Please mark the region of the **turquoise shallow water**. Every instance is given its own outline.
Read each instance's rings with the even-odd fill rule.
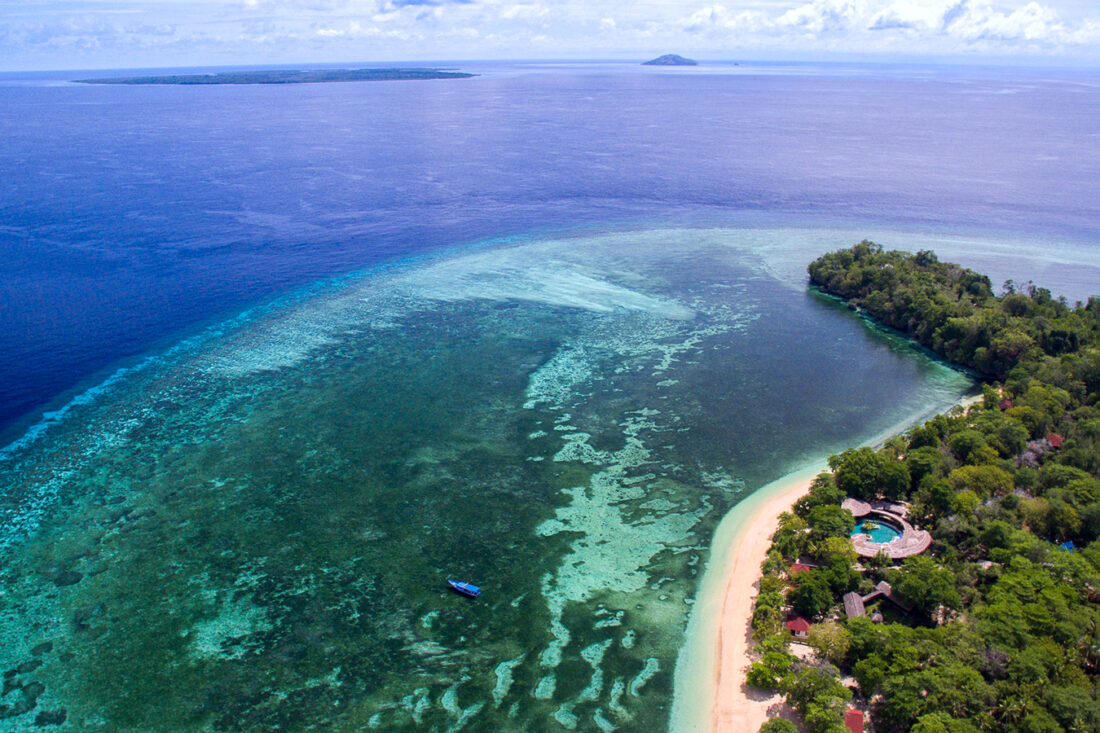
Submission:
[[[899,530],[889,525],[878,520],[865,520],[861,521],[857,521],[856,525],[851,534],[853,535],[862,534],[870,536],[871,540],[876,543],[883,544],[891,542],[900,537],[901,533]],[[874,525],[871,529],[866,529],[866,524]]]
[[[0,669],[11,671],[3,725],[28,729],[39,712],[63,710],[75,728],[200,730],[337,729],[659,730],[668,723],[675,663],[715,525],[734,502],[799,462],[953,401],[971,386],[968,378],[929,360],[895,336],[869,330],[848,311],[807,291],[763,245],[781,246],[786,233],[662,229],[472,249],[319,285],[198,336],[72,407],[65,419],[0,458],[0,480],[9,488],[0,502]],[[447,591],[446,577],[464,578],[484,589],[476,602]]]

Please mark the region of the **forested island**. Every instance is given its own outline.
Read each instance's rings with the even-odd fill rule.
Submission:
[[[842,299],[877,322],[902,331],[947,360],[977,372],[985,382],[980,402],[937,416],[878,448],[851,449],[830,458],[829,468],[781,520],[764,565],[752,621],[757,655],[747,674],[750,686],[783,693],[812,733],[843,733],[847,716],[871,715],[876,730],[928,733],[1100,731],[1100,339],[1100,296],[1072,306],[1040,287],[1007,282],[996,296],[988,278],[958,265],[940,262],[932,252],[888,252],[867,241],[822,257],[808,267],[813,287]],[[876,516],[899,516],[930,534],[930,546],[901,558],[889,545],[868,557],[870,524],[857,526],[856,515]],[[794,724],[775,718],[762,731],[795,731]]]
[[[362,69],[288,70],[243,71],[206,74],[123,77],[113,77],[73,80],[77,83],[92,84],[145,85],[224,85],[247,84],[288,84],[371,81],[445,79],[471,78],[474,74],[434,68],[366,68]]]

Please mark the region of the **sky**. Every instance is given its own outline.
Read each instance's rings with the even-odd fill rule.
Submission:
[[[820,60],[887,59],[1100,66],[1100,0],[682,0],[621,2],[610,0],[216,0],[0,0],[0,70],[119,68],[300,63],[518,59],[642,59],[670,51],[704,60]]]

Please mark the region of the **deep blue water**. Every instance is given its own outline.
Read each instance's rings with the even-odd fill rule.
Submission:
[[[200,88],[87,86],[63,83],[87,73],[0,76],[0,411],[0,443],[15,438],[42,408],[99,381],[116,368],[248,307],[319,279],[478,240],[551,232],[673,225],[787,225],[988,238],[1001,248],[959,244],[957,256],[1006,278],[1038,280],[1073,299],[1088,296],[1100,279],[1100,76],[1082,72],[896,67],[751,65],[667,70],[620,64],[469,65],[482,76],[462,81]],[[850,243],[840,237],[820,243],[821,250]],[[896,236],[886,244],[905,248],[911,243]]]

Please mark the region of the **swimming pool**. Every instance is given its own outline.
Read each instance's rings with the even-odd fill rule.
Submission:
[[[867,519],[857,521],[856,525],[851,534],[852,536],[860,534],[869,535],[872,541],[881,544],[885,544],[896,540],[901,534],[901,530],[893,525],[878,519]],[[869,529],[865,528],[865,525],[874,525]]]

